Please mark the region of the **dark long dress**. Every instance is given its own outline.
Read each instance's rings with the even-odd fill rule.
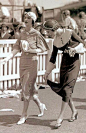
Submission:
[[[48,85],[49,85],[54,92],[61,96],[63,101],[68,102],[69,102],[70,99],[73,92],[74,86],[76,82],[77,77],[80,67],[79,54],[76,53],[74,57],[70,57],[69,54],[64,52],[65,49],[68,49],[68,47],[73,47],[74,45],[78,45],[78,42],[80,41],[76,40],[72,35],[71,38],[67,44],[61,48],[59,48],[59,50],[62,50],[63,52],[62,60],[60,70],[60,83],[57,83],[59,84],[53,82],[49,80],[47,80]],[[56,46],[53,46],[53,50],[50,60],[51,63],[52,61],[53,65],[56,61],[56,57],[58,52],[58,49]]]

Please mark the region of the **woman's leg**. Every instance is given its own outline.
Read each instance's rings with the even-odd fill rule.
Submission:
[[[47,110],[45,104],[41,103],[40,99],[39,101],[38,92],[38,88],[35,82],[34,87],[33,91],[34,89],[33,98],[34,102],[36,103],[39,109],[40,113],[38,116],[41,117],[39,116],[43,116],[44,112],[44,110]]]
[[[78,111],[76,109],[73,101],[72,98],[70,98],[69,103],[68,102],[70,109],[71,107],[72,114]]]
[[[78,111],[76,109],[73,101],[72,98],[70,98],[69,103],[68,102],[70,109],[71,107],[72,114],[71,119],[69,121],[71,122],[75,120],[76,118],[77,120],[78,115]]]
[[[26,90],[28,89],[29,90],[28,86],[29,88],[28,84],[30,84],[28,82],[29,74],[25,74],[27,75],[24,75],[22,83],[22,98],[24,102],[23,105],[23,109],[21,117],[17,124],[23,124],[27,118],[27,112],[29,104],[31,97],[28,93],[30,92]]]
[[[60,113],[56,123],[55,128],[56,129],[60,127],[63,121],[63,117],[64,117],[65,110],[68,104],[68,102],[64,102],[62,99],[62,104]]]
[[[66,107],[67,107],[68,103],[63,101],[62,99],[62,104],[60,114],[57,120],[57,123],[61,122],[63,119]]]

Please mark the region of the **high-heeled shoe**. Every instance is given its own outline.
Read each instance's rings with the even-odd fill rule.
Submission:
[[[40,108],[40,114],[37,116],[40,117],[44,115],[44,110],[47,110],[46,106],[44,105],[46,104],[42,104]]]
[[[61,127],[63,121],[62,119],[59,123],[56,123],[55,127],[54,125],[54,129],[59,129],[57,128]]]
[[[71,119],[69,119],[69,122],[73,122],[73,121],[78,119],[78,112],[76,112],[74,116],[71,117]]]
[[[19,118],[21,119],[17,122],[17,126],[18,125],[25,123],[25,121],[26,121],[28,117],[27,116],[25,117]]]

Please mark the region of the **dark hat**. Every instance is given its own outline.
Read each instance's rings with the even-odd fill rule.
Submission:
[[[9,26],[7,24],[3,23],[2,25],[1,23],[1,30],[2,28],[3,27],[7,27],[8,30]]]
[[[0,4],[1,5],[2,5],[1,1]]]
[[[43,28],[47,30],[55,30],[59,28],[60,27],[59,23],[55,20],[54,19],[50,19],[46,21],[45,21],[43,25]]]

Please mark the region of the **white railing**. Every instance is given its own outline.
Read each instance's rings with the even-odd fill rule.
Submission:
[[[19,72],[19,64],[21,53],[18,53],[14,58],[9,60],[5,65],[0,64],[0,89],[7,89],[5,88],[10,87],[15,84],[17,84],[18,85],[20,81]],[[38,55],[38,70],[37,83],[42,83],[44,82],[43,75],[45,74],[47,61],[49,60],[52,49],[52,44],[53,40],[51,39],[46,39],[46,40],[49,45],[51,50],[47,53],[48,52],[40,53]],[[11,52],[13,48],[13,44],[15,44],[16,40],[17,39],[11,39],[7,40],[0,40],[0,60],[6,57]],[[62,55],[61,51],[60,50],[57,56],[56,66],[57,67],[53,70],[51,76],[50,74],[50,79],[51,77],[53,81],[58,81],[59,77],[59,72],[60,66]],[[80,76],[86,73],[86,53],[82,54],[84,55],[80,55],[81,68],[80,69],[79,76]]]

